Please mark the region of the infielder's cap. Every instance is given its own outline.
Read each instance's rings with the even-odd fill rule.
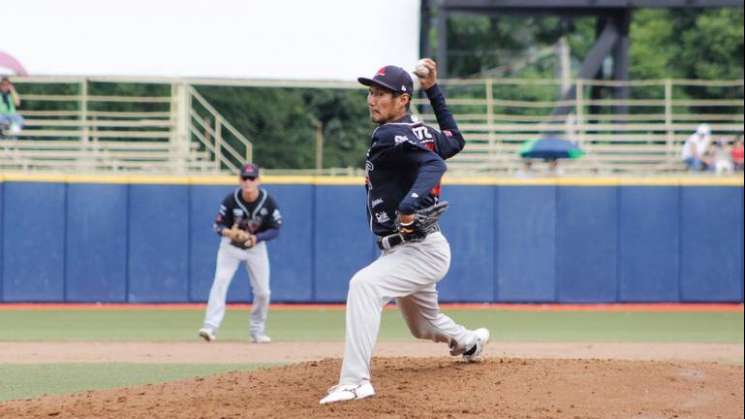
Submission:
[[[243,165],[240,171],[240,177],[243,178],[257,178],[259,175],[259,169],[258,165],[250,163]]]
[[[372,79],[369,78],[359,77],[357,81],[366,86],[376,86],[384,88],[400,94],[405,93],[411,95],[413,91],[413,80],[407,71],[400,67],[390,65],[379,69]]]

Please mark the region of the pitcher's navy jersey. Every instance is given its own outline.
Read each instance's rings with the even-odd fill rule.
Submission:
[[[276,203],[266,190],[260,188],[258,197],[254,202],[248,203],[242,197],[241,189],[238,188],[224,198],[214,222],[213,228],[218,235],[222,235],[222,229],[231,228],[236,222],[239,228],[251,234],[256,235],[257,242],[270,240],[278,236],[279,229],[282,224],[282,217]],[[246,248],[242,243],[230,242],[237,247]]]
[[[447,168],[443,160],[453,156],[463,149],[465,142],[452,115],[446,106],[444,97],[438,86],[434,85],[426,91],[436,115],[441,132],[420,122],[416,122],[408,115],[398,121],[381,124],[373,133],[370,147],[367,153],[366,164],[367,211],[370,228],[373,233],[380,236],[388,235],[396,231],[395,220],[398,213],[408,214],[436,203],[440,194],[440,180]]]

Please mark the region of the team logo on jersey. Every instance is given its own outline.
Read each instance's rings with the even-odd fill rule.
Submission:
[[[261,219],[259,218],[253,218],[248,221],[247,226],[248,231],[252,233],[255,233],[261,225]]]
[[[375,216],[378,223],[382,224],[386,223],[390,221],[390,218],[387,213],[383,211],[375,212]]]
[[[397,135],[394,137],[394,141],[395,145],[398,145],[405,142],[409,141],[408,137],[403,135]]]
[[[233,214],[233,216],[236,220],[237,219],[243,218],[244,214],[241,208],[236,208],[232,210]]]
[[[266,208],[262,208],[259,213],[261,214],[259,215],[266,216],[268,212]]]

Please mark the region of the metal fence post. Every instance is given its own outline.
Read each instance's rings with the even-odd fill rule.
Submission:
[[[217,171],[219,172],[221,168],[222,158],[222,140],[223,142],[222,133],[222,119],[219,115],[215,115],[215,141],[214,145],[215,149],[215,166]]]
[[[490,169],[493,169],[496,165],[496,161],[500,150],[496,149],[497,145],[496,144],[494,129],[494,118],[493,81],[491,78],[485,79],[486,99],[486,118],[488,133],[489,155],[489,161]]]
[[[174,123],[175,129],[171,137],[172,143],[171,142],[174,169],[179,172],[185,172],[187,168],[187,160],[189,155],[190,125],[191,96],[190,91],[190,86],[183,82],[172,83],[171,119]]]
[[[666,138],[667,152],[671,165],[674,155],[674,135],[672,127],[673,119],[672,96],[672,89],[673,85],[671,79],[665,79],[664,85],[665,95],[665,120]]]
[[[584,108],[584,83],[583,79],[576,79],[576,87],[575,104],[577,120],[577,129],[579,142],[579,146],[583,148],[585,141],[585,131]]]
[[[84,77],[80,83],[80,101],[79,105],[80,109],[80,113],[79,118],[82,126],[82,130],[83,134],[81,138],[81,142],[86,145],[89,141],[89,136],[88,113],[88,81]]]
[[[324,147],[323,124],[319,121],[314,119],[313,123],[315,130],[315,164],[316,174],[319,175],[321,174],[323,167],[323,151]]]
[[[79,122],[81,125],[81,133],[79,150],[82,151],[81,155],[77,160],[77,170],[84,171],[94,170],[97,157],[97,148],[92,155],[89,141],[90,134],[88,120],[88,83],[87,78],[83,78],[80,82],[79,109]]]

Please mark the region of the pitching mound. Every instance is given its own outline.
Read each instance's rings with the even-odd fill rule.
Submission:
[[[340,363],[339,359],[328,359],[250,372],[237,372],[196,379],[137,387],[80,393],[69,396],[50,396],[34,400],[14,401],[0,405],[0,417],[25,418],[53,417],[100,418],[325,418],[332,417],[441,418],[483,417],[523,418],[743,418],[743,366],[716,363],[603,360],[517,359],[511,358],[491,359],[479,364],[468,364],[448,358],[375,358],[373,368],[376,396],[366,400],[321,406],[319,400],[338,377]]]

